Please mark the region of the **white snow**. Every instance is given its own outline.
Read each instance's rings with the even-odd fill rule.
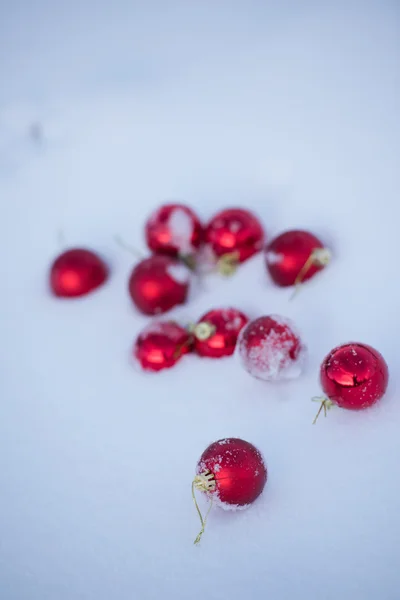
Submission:
[[[178,264],[173,264],[167,267],[166,271],[167,271],[168,275],[178,283],[183,284],[188,283],[190,279],[191,275],[190,271],[184,264],[180,264],[176,263]]]
[[[5,600],[172,600],[266,600],[397,600],[400,581],[398,565],[400,417],[398,318],[400,291],[395,261],[400,220],[398,3],[380,0],[336,2],[233,2],[228,0],[123,2],[16,2],[2,4],[0,20],[0,150],[1,248],[0,341],[0,597]],[[304,285],[292,301],[292,291],[275,287],[266,271],[262,252],[243,265],[231,279],[205,275],[189,303],[161,317],[195,323],[208,309],[233,305],[252,318],[273,312],[289,316],[299,327],[309,352],[306,368],[298,379],[277,384],[255,380],[231,359],[216,361],[184,356],[176,368],[154,375],[139,373],[132,366],[132,344],[149,319],[137,313],[128,298],[127,282],[135,259],[113,242],[117,234],[134,246],[140,245],[145,221],[165,198],[183,198],[205,222],[223,208],[241,206],[259,214],[269,239],[288,229],[307,229],[325,241],[335,256],[333,264]],[[190,490],[198,459],[209,443],[227,436],[246,438],[263,452],[269,476],[263,495],[245,511],[228,513],[213,507],[199,548],[192,544],[200,526]],[[374,407],[358,413],[334,408],[313,427],[317,405],[309,400],[320,393],[319,364],[331,349],[349,339],[369,344],[381,352],[390,367],[388,394]],[[48,296],[46,276],[51,260],[62,250],[56,238],[62,228],[68,246],[88,246],[105,256],[113,271],[107,285],[81,301],[59,301]],[[40,144],[29,134],[34,123],[42,125]]]
[[[178,247],[183,254],[192,252],[193,248],[191,243],[191,239],[193,232],[193,223],[189,215],[185,211],[180,208],[177,208],[172,211],[168,221],[171,231],[173,244]]]

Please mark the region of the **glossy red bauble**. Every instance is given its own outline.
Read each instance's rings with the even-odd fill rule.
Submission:
[[[222,211],[213,217],[213,218],[208,224],[205,231],[205,242],[216,257],[235,254],[237,262],[241,263],[248,259],[262,249],[264,242],[264,233],[263,228],[256,216],[247,210],[239,209],[228,209]]]
[[[99,287],[107,280],[109,272],[105,263],[93,252],[89,250],[80,248],[74,248],[66,251],[59,255],[52,264],[50,271],[50,286],[54,295],[58,297],[70,298],[83,296],[93,291]]]
[[[155,315],[164,313],[173,307],[186,301],[189,288],[190,271],[176,259],[165,255],[154,255],[139,262],[134,268],[129,280],[129,293],[136,307],[143,313],[149,315]]]
[[[262,492],[267,480],[267,470],[262,456],[259,450],[249,442],[236,438],[225,438],[211,444],[203,453],[197,465],[196,476],[194,483],[195,487],[211,496],[224,508],[243,508],[255,501]]]
[[[355,343],[347,343],[332,350],[324,360],[321,366],[320,375],[321,383],[324,393],[331,402],[342,408],[354,410],[364,409],[376,403],[385,393],[388,383],[388,367],[382,355],[375,349],[365,344]]]
[[[176,323],[172,322],[156,322],[152,323],[141,332],[136,341],[134,348],[134,355],[143,369],[153,371],[159,371],[164,369],[173,367],[180,359],[185,354],[191,351],[191,337],[187,331]]]
[[[327,265],[330,259],[330,252],[319,239],[309,232],[297,230],[284,232],[280,235],[270,242],[266,249],[265,255],[267,268],[274,282],[278,285],[284,287],[290,286],[301,283],[310,279]]]
[[[249,320],[242,312],[232,308],[227,309],[215,309],[208,312],[204,315],[193,328],[194,344],[194,348],[197,354],[204,357],[219,358],[231,355],[234,353],[239,333]]]
[[[300,375],[305,354],[305,348],[291,321],[280,316],[273,315],[261,317],[249,323],[240,333],[237,345],[237,353],[241,363],[247,372],[256,378],[268,381],[283,379],[293,379]]]
[[[146,240],[149,248],[156,253],[168,254],[172,256],[184,256],[191,255],[201,245],[203,234],[203,228],[197,216],[191,208],[181,204],[167,204],[162,206],[151,215],[146,224],[145,229]]]

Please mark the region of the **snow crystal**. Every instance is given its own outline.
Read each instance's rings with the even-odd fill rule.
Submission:
[[[178,263],[168,266],[166,270],[168,274],[172,279],[178,283],[183,284],[188,283],[190,279],[190,272],[186,266]]]
[[[168,223],[172,236],[172,244],[180,249],[181,253],[189,253],[193,250],[191,242],[191,238],[193,233],[193,223],[191,218],[182,208],[177,208],[172,211],[168,221]]]

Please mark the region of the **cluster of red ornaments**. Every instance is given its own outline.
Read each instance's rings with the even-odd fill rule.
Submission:
[[[226,209],[215,215],[204,227],[193,210],[183,204],[167,204],[158,209],[148,220],[145,226],[146,243],[153,254],[139,261],[134,267],[129,278],[128,287],[130,296],[137,309],[147,315],[158,315],[166,312],[175,306],[186,302],[190,284],[190,275],[209,263],[222,273],[229,274],[239,265],[265,248],[265,265],[274,283],[283,287],[295,285],[309,280],[329,262],[330,253],[318,238],[306,231],[286,231],[265,246],[266,236],[262,225],[255,215],[244,209]],[[78,297],[90,293],[106,282],[110,274],[107,265],[98,255],[88,249],[74,248],[64,252],[55,260],[51,268],[50,282],[53,293],[60,297]]]
[[[134,354],[144,370],[157,371],[174,366],[186,353],[193,352],[202,357],[220,358],[234,354],[239,333],[248,321],[248,317],[243,313],[233,308],[215,309],[208,312],[199,319],[197,323],[189,325],[185,328],[173,321],[155,321],[147,326],[140,334],[135,343]]]
[[[266,267],[273,282],[280,287],[296,286],[310,279],[325,267],[330,259],[330,252],[317,237],[306,231],[295,230],[284,232],[266,245],[266,233],[256,216],[244,209],[227,209],[218,213],[204,227],[193,210],[183,204],[167,204],[158,209],[148,220],[145,226],[146,243],[153,254],[134,265],[128,281],[129,294],[136,308],[145,315],[160,315],[187,301],[191,277],[208,265],[224,274],[230,274],[242,263],[264,249]],[[186,354],[193,353],[199,356],[217,359],[236,353],[239,362],[250,375],[267,382],[295,378],[300,374],[307,350],[293,324],[286,318],[275,315],[262,316],[252,320],[237,308],[211,309],[195,323],[184,326],[172,320],[157,320],[149,324],[137,337],[133,351],[135,358],[144,370],[156,372],[173,367]],[[225,508],[244,508],[253,502],[262,492],[267,479],[267,471],[261,452],[250,443],[237,438],[226,438],[210,445],[200,458],[192,485],[192,495],[203,527],[194,542],[200,541],[206,522],[196,502],[195,489],[204,492],[213,501]],[[316,416],[334,406],[351,410],[362,410],[375,404],[385,393],[388,382],[388,367],[380,353],[366,344],[347,343],[332,350],[320,365],[320,381],[324,396],[316,399],[322,404]],[[88,295],[108,281],[110,272],[105,262],[95,253],[86,249],[74,248],[66,251],[57,257],[50,269],[50,287],[56,297],[70,298]]]

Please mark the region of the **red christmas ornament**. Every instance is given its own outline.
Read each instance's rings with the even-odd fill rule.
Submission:
[[[388,383],[388,367],[382,355],[375,349],[365,344],[355,343],[347,343],[332,350],[325,358],[321,365],[320,374],[321,385],[327,398],[316,398],[315,400],[321,401],[321,406],[314,420],[314,424],[323,409],[325,414],[334,404],[342,408],[352,410],[361,410],[369,407],[376,403],[385,393]]]
[[[202,226],[197,216],[192,209],[182,204],[167,204],[162,206],[151,215],[146,224],[145,229],[146,239],[148,246],[153,252],[167,254],[173,256],[188,256],[192,255],[202,242],[203,230]]]
[[[180,359],[185,354],[191,351],[191,337],[189,333],[175,322],[170,321],[168,322],[156,322],[152,323],[142,331],[135,342],[134,351],[134,355],[143,369],[157,372],[164,369],[173,367]]]
[[[207,226],[205,232],[205,242],[211,249],[216,258],[220,258],[223,269],[229,272],[229,268],[245,261],[262,249],[264,242],[264,231],[259,221],[251,212],[241,209],[228,209],[222,211],[213,217]],[[225,265],[228,269],[224,269]]]
[[[179,304],[185,303],[188,294],[190,274],[189,270],[181,263],[177,259],[164,255],[154,255],[139,262],[134,268],[129,280],[129,293],[136,307],[143,313],[149,315],[154,315],[164,313]]]
[[[208,312],[204,315],[193,328],[194,346],[195,350],[200,356],[214,358],[219,358],[232,355],[234,352],[238,336],[241,330],[248,323],[248,318],[241,312],[233,308],[226,309],[215,309]]]
[[[256,378],[268,381],[283,379],[294,379],[300,375],[304,361],[305,349],[298,334],[290,320],[274,315],[261,317],[249,323],[240,333],[237,345],[237,352],[240,360],[246,371]]]
[[[235,509],[246,508],[258,498],[262,492],[267,480],[267,470],[261,453],[255,446],[248,442],[238,438],[225,438],[211,444],[203,453],[197,465],[195,478],[192,484],[192,495],[201,520],[202,528],[194,543],[199,542],[204,531],[207,517],[203,518],[196,501],[195,494],[196,489],[206,493],[211,501],[209,509],[213,500],[224,509]]]
[[[320,240],[309,232],[293,230],[285,232],[278,236],[267,246],[265,255],[267,268],[274,282],[278,285],[282,287],[297,285],[306,281],[313,277],[316,273],[320,271],[329,263],[331,256],[330,251],[324,246]]]
[[[104,262],[92,251],[80,248],[74,248],[66,251],[59,255],[52,264],[50,271],[50,286],[53,293],[56,297],[72,298],[86,295],[98,288],[107,280],[109,273],[108,268]]]

